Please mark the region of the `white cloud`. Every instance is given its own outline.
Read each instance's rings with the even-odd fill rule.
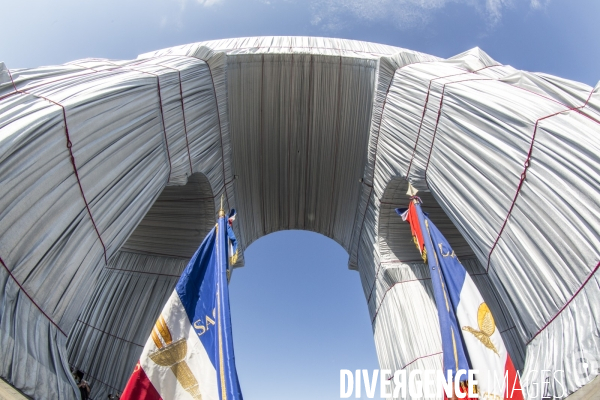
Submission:
[[[548,4],[550,0],[531,0],[530,5],[532,9],[539,9],[543,8]]]
[[[505,9],[509,8],[516,2],[528,2],[531,8],[536,9],[541,8],[550,0],[309,0],[313,14],[311,22],[328,30],[338,30],[349,25],[344,17],[351,15],[356,18],[372,22],[385,20],[392,21],[400,28],[409,28],[426,23],[434,11],[439,10],[452,3],[461,3],[474,7],[482,13],[491,27],[499,22]]]
[[[206,7],[208,7],[221,2],[224,0],[197,0],[198,3]]]

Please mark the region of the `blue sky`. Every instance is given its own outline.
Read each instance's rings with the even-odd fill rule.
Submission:
[[[10,69],[61,63],[84,57],[131,59],[144,52],[190,42],[231,37],[267,35],[301,35],[339,37],[385,43],[445,57],[479,46],[499,62],[523,69],[549,73],[595,85],[600,78],[600,24],[596,21],[600,11],[600,0],[373,0],[107,0],[101,1],[23,0],[2,3],[2,38],[0,42],[0,58]],[[377,362],[369,319],[357,272],[347,270],[348,255],[338,244],[316,233],[290,231],[273,234],[259,240],[246,250],[246,267],[235,272],[231,285],[231,299],[238,370],[246,400],[327,400],[339,398],[339,369],[377,369]]]
[[[0,60],[15,68],[60,63],[87,56],[129,59],[143,52],[189,42],[230,37],[266,35],[302,35],[340,37],[378,42],[409,48],[445,57],[451,56],[475,46],[481,47],[500,62],[522,69],[546,72],[592,84],[599,80],[600,49],[598,16],[600,12],[600,3],[596,0],[281,0],[53,0],[20,0],[2,4],[2,39],[0,43]]]

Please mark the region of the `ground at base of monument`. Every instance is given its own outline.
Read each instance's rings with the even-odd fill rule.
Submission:
[[[24,395],[5,381],[2,379],[0,379],[0,400],[26,400],[31,398]]]
[[[566,398],[565,400],[595,400],[600,398],[600,375],[593,380]]]

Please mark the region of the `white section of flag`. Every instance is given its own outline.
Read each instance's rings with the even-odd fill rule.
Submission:
[[[174,342],[185,337],[187,341],[187,354],[185,361],[199,383],[199,387],[203,400],[219,400],[216,371],[202,343],[190,322],[184,307],[175,289],[161,312],[168,327]],[[193,400],[192,396],[180,385],[170,368],[157,365],[150,359],[149,354],[159,350],[150,336],[143,350],[140,360],[140,364],[152,384],[162,398],[166,400]]]
[[[493,394],[499,396],[503,399],[505,368],[508,354],[497,326],[494,332],[490,337],[491,342],[497,350],[498,354],[484,345],[480,340],[468,331],[461,330],[471,363],[471,368],[478,371],[476,378],[478,385],[480,396],[485,393]],[[460,301],[458,306],[456,315],[461,329],[466,326],[479,330],[478,319],[478,311],[480,306],[484,300],[469,274],[467,272],[460,294]]]

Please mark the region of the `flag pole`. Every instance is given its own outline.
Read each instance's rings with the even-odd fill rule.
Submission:
[[[225,211],[223,207],[224,199],[224,194],[221,195],[220,208],[218,212],[218,218],[224,217],[225,215]]]

